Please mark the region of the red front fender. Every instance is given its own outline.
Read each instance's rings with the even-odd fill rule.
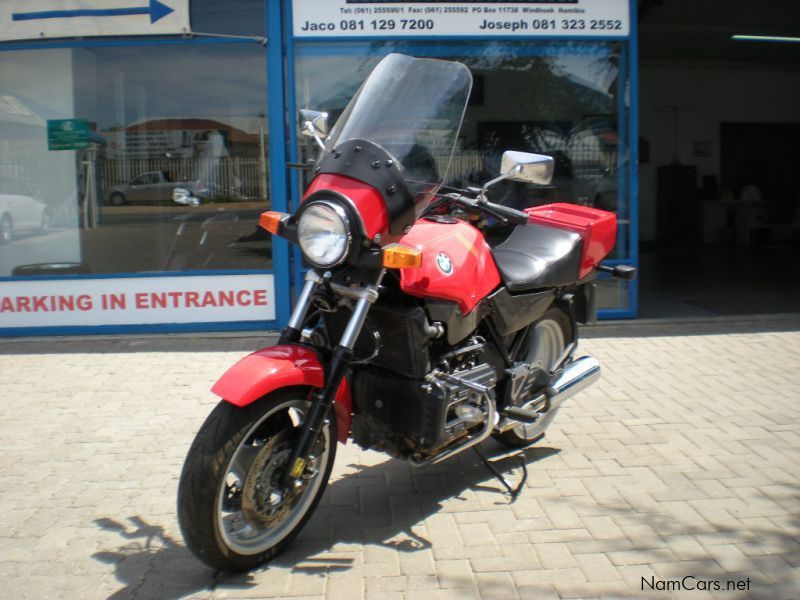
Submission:
[[[259,350],[242,359],[229,369],[212,387],[212,392],[234,405],[242,407],[279,388],[293,386],[306,386],[321,388],[324,384],[324,370],[315,352],[309,348],[296,345],[279,345]],[[345,443],[349,433],[352,410],[352,404],[348,382],[344,378],[335,397],[334,408],[337,418],[338,440]]]

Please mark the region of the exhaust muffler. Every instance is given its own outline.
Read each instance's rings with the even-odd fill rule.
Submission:
[[[534,404],[547,399],[547,411],[543,413],[520,407],[509,407],[502,413],[503,419],[497,426],[496,431],[503,432],[516,427],[521,423],[532,424],[542,422],[543,428],[548,426],[550,421],[554,418],[556,411],[564,401],[585,389],[600,378],[601,370],[600,362],[588,355],[575,360],[569,361],[546,389],[544,394],[535,399]]]
[[[601,366],[597,360],[589,356],[585,356],[569,362],[547,389],[545,393],[549,401],[551,410],[557,408],[566,400],[585,389],[595,382],[601,376]]]

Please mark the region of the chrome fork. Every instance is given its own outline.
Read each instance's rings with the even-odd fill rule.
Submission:
[[[353,348],[364,324],[369,308],[378,298],[378,288],[386,270],[381,270],[374,283],[363,287],[351,287],[329,282],[331,289],[337,294],[355,300],[353,312],[337,347],[333,350],[331,359],[326,370],[327,377],[324,386],[312,395],[312,404],[308,415],[301,425],[300,437],[289,461],[290,468],[284,473],[283,483],[288,486],[295,480],[303,475],[312,449],[327,418],[340,385],[353,358]],[[325,281],[317,274],[309,270],[298,304],[293,313],[290,321],[281,337],[281,343],[299,340],[301,328],[310,306],[311,296],[317,285]],[[292,340],[288,335],[295,336]]]
[[[363,326],[370,307],[378,298],[378,288],[386,270],[382,269],[375,283],[362,287],[352,287],[330,282],[329,284],[333,292],[356,301],[352,315],[338,345],[352,350]],[[313,271],[308,271],[305,278],[305,283],[285,330],[280,343],[288,341],[297,341],[304,321],[310,307],[311,297],[316,287],[325,280]],[[294,339],[283,339],[287,329],[297,333]]]

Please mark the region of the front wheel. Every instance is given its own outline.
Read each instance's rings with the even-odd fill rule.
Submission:
[[[178,488],[178,514],[181,531],[189,549],[202,561],[214,569],[231,572],[250,570],[273,558],[297,535],[312,513],[324,492],[335,458],[336,433],[335,417],[333,413],[324,427],[303,475],[289,490],[279,484],[310,406],[308,388],[288,388],[273,393],[242,409],[222,401],[209,416],[195,438],[184,465]]]

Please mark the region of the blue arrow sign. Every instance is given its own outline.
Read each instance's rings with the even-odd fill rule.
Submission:
[[[150,23],[154,23],[175,10],[156,0],[149,0],[149,6],[143,7],[122,8],[112,9],[87,9],[59,10],[19,13],[15,13],[11,16],[13,21],[27,21],[47,19],[56,19],[86,17],[100,17],[117,16],[140,15],[150,15]]]

